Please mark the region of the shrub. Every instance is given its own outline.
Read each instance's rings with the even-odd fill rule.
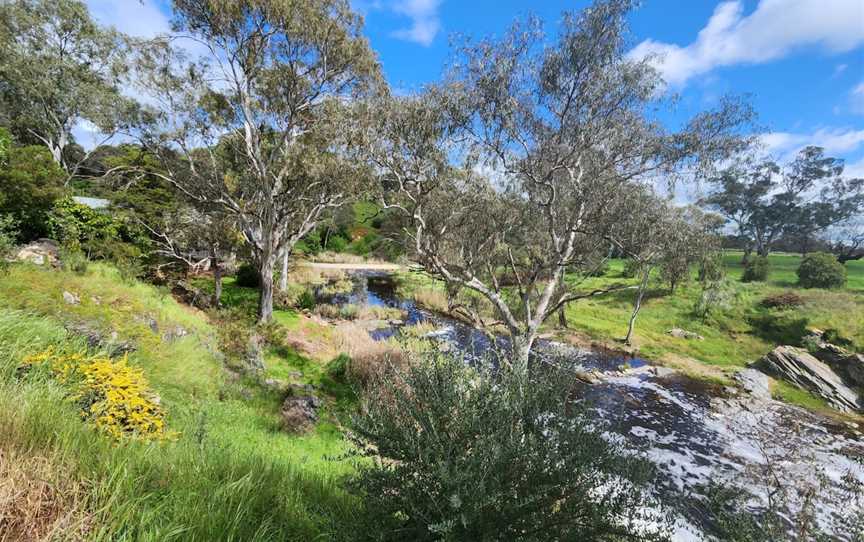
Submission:
[[[7,266],[7,259],[12,253],[15,246],[15,240],[18,234],[17,224],[12,216],[4,215],[0,215],[0,271],[3,271]]]
[[[770,267],[768,258],[764,256],[755,256],[747,261],[741,278],[742,282],[763,282],[767,280],[769,273]]]
[[[661,540],[666,533],[660,514],[646,511],[656,503],[644,488],[651,478],[651,466],[626,452],[623,445],[604,439],[596,422],[569,402],[574,386],[573,375],[546,367],[526,379],[504,371],[494,375],[490,370],[468,368],[462,360],[449,357],[426,357],[385,379],[376,380],[365,398],[360,413],[352,419],[353,435],[361,451],[375,460],[360,463],[360,472],[348,486],[362,496],[374,518],[377,532],[383,540],[629,540]],[[647,526],[652,519],[658,520],[654,528]]]
[[[79,275],[84,275],[88,269],[89,261],[86,255],[80,250],[61,248],[60,258],[61,264],[63,269]]]
[[[19,241],[27,241],[48,235],[50,231],[48,217],[53,205],[65,193],[64,182],[66,177],[63,171],[53,159],[47,148],[41,145],[25,146],[15,146],[7,141],[5,165],[0,166],[0,213],[12,216],[19,225]]]
[[[258,288],[260,285],[260,275],[258,270],[252,265],[248,263],[242,263],[237,269],[235,276],[235,282],[237,286],[252,288]]]
[[[89,420],[99,429],[117,439],[127,437],[140,438],[146,440],[161,440],[175,437],[166,430],[165,413],[151,392],[142,370],[129,366],[125,356],[117,361],[101,356],[91,356],[80,352],[66,353],[49,348],[41,352],[28,356],[24,360],[25,366],[45,366],[58,381],[69,389],[70,399],[77,403],[84,418]]]
[[[640,264],[636,259],[629,258],[624,261],[624,267],[622,271],[622,277],[627,278],[635,278],[639,273],[640,268]]]
[[[314,293],[309,289],[305,289],[300,295],[297,300],[296,305],[298,309],[311,311],[315,308],[316,304],[316,299]]]
[[[804,302],[801,296],[793,292],[784,292],[776,295],[769,296],[763,299],[760,304],[765,307],[769,308],[786,309],[802,306]]]
[[[328,375],[335,380],[341,382],[345,382],[347,378],[348,369],[351,359],[347,354],[341,353],[327,364],[326,370]]]
[[[699,282],[704,284],[709,282],[722,280],[725,276],[725,270],[722,253],[714,251],[707,254],[700,260],[699,265],[698,278]]]
[[[840,263],[834,255],[826,253],[813,253],[807,255],[802,261],[797,271],[799,285],[806,288],[840,288],[845,286],[847,278],[846,270],[843,264]]]

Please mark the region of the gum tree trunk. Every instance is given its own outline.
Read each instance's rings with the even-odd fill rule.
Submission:
[[[628,330],[625,339],[625,344],[630,345],[635,325],[635,322],[642,303],[645,291],[647,287],[648,280],[650,273],[650,268],[647,267],[643,272],[642,278],[636,297],[633,310],[628,325]]]
[[[274,286],[273,281],[275,262],[276,256],[271,253],[266,253],[261,255],[261,260],[259,265],[260,283],[260,289],[258,313],[258,321],[262,323],[271,322],[273,313],[273,302]]]
[[[282,254],[281,271],[279,283],[279,290],[283,292],[287,291],[288,285],[288,274],[289,252],[286,248]]]
[[[211,259],[211,265],[213,266],[214,280],[214,303],[217,308],[221,307],[222,283],[222,272],[219,259],[214,255]]]

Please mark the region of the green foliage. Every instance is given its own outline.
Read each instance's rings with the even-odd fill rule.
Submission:
[[[140,249],[128,241],[135,239],[134,232],[130,231],[126,223],[113,217],[109,214],[99,212],[85,205],[78,204],[70,198],[64,198],[57,201],[51,211],[48,220],[52,236],[61,242],[65,250],[72,252],[81,252],[89,259],[104,259],[114,262],[125,278],[135,278],[141,274]]]
[[[8,265],[6,258],[9,257],[15,246],[15,240],[18,234],[17,223],[12,216],[0,214],[0,271],[5,270]]]
[[[242,263],[237,269],[235,276],[236,285],[248,288],[258,288],[260,285],[260,273],[254,266],[248,263]]]
[[[744,268],[744,272],[741,278],[742,282],[764,282],[768,279],[770,268],[770,266],[768,258],[764,256],[754,256],[747,261]]]
[[[726,273],[722,253],[718,251],[707,253],[699,262],[698,280],[702,283],[713,281],[718,281],[724,278]]]
[[[38,146],[25,146],[23,147],[8,147],[8,155],[5,166],[0,165],[0,213],[13,217],[19,223],[19,241],[27,241],[50,234],[48,215],[56,200],[64,194],[64,172],[53,160],[50,154],[45,148]]]
[[[314,293],[309,289],[305,289],[298,298],[296,305],[298,309],[305,310],[314,310],[316,303],[316,299]]]
[[[488,370],[468,368],[461,359],[428,357],[389,377],[376,380],[352,426],[365,455],[381,460],[366,462],[351,486],[363,499],[373,516],[377,536],[384,540],[616,540],[662,540],[665,534],[636,526],[650,515],[645,509],[655,503],[642,488],[652,473],[647,464],[625,453],[622,447],[604,439],[592,420],[567,400],[573,392],[573,375],[544,367],[526,381],[507,370],[494,374]]]
[[[847,271],[843,264],[840,263],[834,255],[822,252],[809,254],[803,259],[797,271],[798,281],[799,285],[806,288],[841,288],[845,286],[847,281]]]
[[[62,267],[65,270],[73,272],[78,275],[84,275],[88,269],[89,261],[86,255],[81,250],[65,248],[61,248],[59,255]]]
[[[733,302],[735,298],[735,291],[733,286],[728,280],[723,279],[704,283],[699,297],[694,305],[693,310],[694,314],[698,316],[703,323],[707,320],[709,316],[715,315],[731,308]]]
[[[10,133],[6,128],[0,127],[0,168],[5,168],[8,162],[9,155],[12,145],[12,137]]]
[[[624,261],[624,264],[621,275],[625,278],[635,278],[639,273],[641,267],[640,263],[636,259],[629,258]]]
[[[345,382],[347,378],[348,373],[347,373],[351,360],[347,354],[341,353],[327,364],[327,374],[332,378],[338,382]]]

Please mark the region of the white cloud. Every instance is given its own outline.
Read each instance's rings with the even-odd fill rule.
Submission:
[[[411,18],[411,26],[391,33],[394,37],[426,46],[430,46],[441,27],[438,12],[441,0],[398,0],[392,7],[393,11]]]
[[[864,114],[864,82],[861,82],[850,91],[850,98],[852,110],[854,113]]]
[[[638,44],[630,53],[631,58],[642,58],[650,54],[658,55],[658,66],[667,83],[681,86],[693,77],[720,67],[738,64],[758,64],[781,58],[800,47],[817,46],[832,52],[848,51],[864,43],[864,3],[859,0],[761,0],[753,13],[745,17],[743,3],[739,0],[719,3],[707,24],[699,33],[695,42],[685,46],[660,42],[649,39]]]
[[[864,145],[864,130],[829,128],[823,128],[810,133],[773,132],[760,135],[760,139],[767,152],[775,156],[782,162],[788,161],[803,147],[811,145],[824,147],[826,155],[840,158],[854,152]]]
[[[170,31],[170,23],[168,15],[160,9],[154,0],[86,0],[89,10],[96,20],[101,24],[113,26],[119,31],[132,36],[144,38],[151,38]]]
[[[848,64],[843,63],[836,65],[834,70],[833,77],[836,77],[840,75],[846,71],[848,67]]]
[[[847,164],[844,170],[844,176],[851,178],[864,178],[864,157],[854,162]]]

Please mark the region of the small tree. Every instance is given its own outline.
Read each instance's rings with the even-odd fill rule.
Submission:
[[[664,514],[647,512],[656,503],[645,489],[652,472],[650,466],[602,435],[595,422],[571,402],[575,381],[571,373],[544,367],[524,383],[524,376],[506,370],[498,373],[468,368],[461,359],[447,357],[414,361],[406,370],[395,370],[374,382],[352,424],[359,451],[371,460],[360,463],[360,473],[351,485],[372,513],[376,535],[385,540],[508,540],[531,541],[562,540],[664,540],[667,536]]]
[[[797,271],[798,281],[799,285],[806,288],[841,288],[845,286],[847,279],[847,273],[844,265],[840,263],[834,255],[826,253],[813,253],[806,256],[802,261]]]
[[[759,255],[746,261],[744,265],[744,270],[741,278],[742,282],[763,282],[767,280],[770,272],[770,263],[767,256]]]
[[[155,244],[152,254],[168,259],[168,264],[179,263],[185,266],[187,270],[198,271],[207,267],[213,272],[214,282],[214,294],[213,303],[218,308],[221,304],[223,267],[225,256],[234,250],[241,242],[241,238],[232,215],[227,214],[218,209],[210,209],[200,210],[190,206],[182,208],[166,217],[159,228],[152,227],[142,221],[142,225],[149,231]]]

